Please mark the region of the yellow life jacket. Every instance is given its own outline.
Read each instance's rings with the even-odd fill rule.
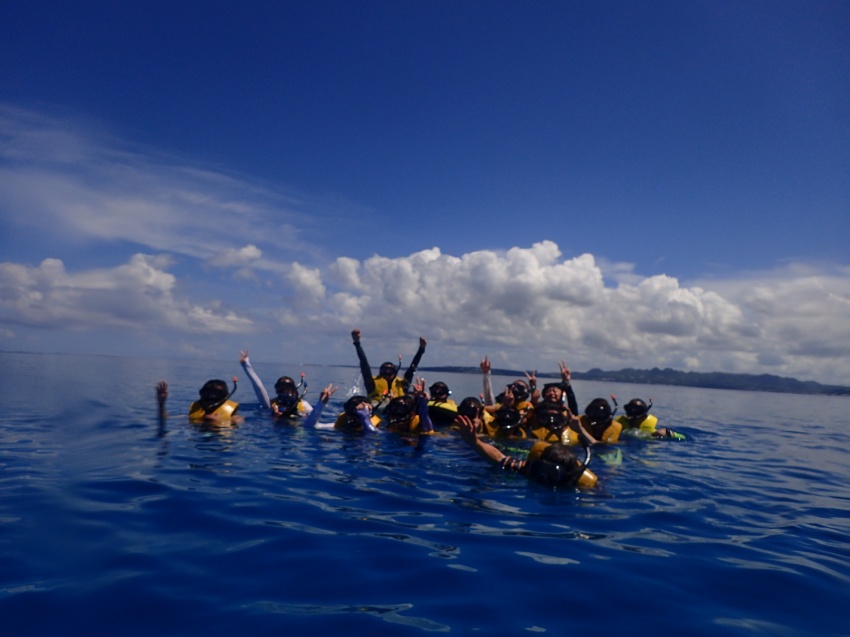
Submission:
[[[343,412],[336,420],[334,426],[335,429],[342,429],[348,431],[358,431],[362,429],[361,423],[353,424],[348,420],[347,414]],[[381,420],[379,416],[373,414],[371,417],[371,422],[375,427],[379,427]]]
[[[385,399],[389,399],[405,395],[407,387],[407,383],[403,378],[395,377],[389,387],[385,378],[378,376],[373,378],[375,385],[374,390],[370,393],[368,397],[373,404],[379,404]]]
[[[597,483],[598,479],[596,475],[586,467],[576,483],[579,487],[587,488],[594,487]],[[543,441],[539,441],[533,445],[526,460],[526,466],[533,461],[539,460],[544,449],[548,447],[551,443]]]
[[[641,432],[654,433],[657,427],[658,421],[657,417],[651,414],[647,414],[638,427],[637,427]],[[622,415],[616,418],[616,422],[620,423],[623,429],[636,428],[631,425],[627,415]]]
[[[443,401],[428,400],[428,404],[429,414],[434,426],[443,426],[450,425],[457,416],[457,405],[453,400],[449,399]]]
[[[386,426],[388,432],[403,434],[420,434],[420,419],[418,414],[414,414],[408,424],[400,426],[391,424]]]
[[[229,420],[237,411],[239,404],[231,400],[227,400],[213,412],[207,414],[204,408],[199,401],[195,401],[190,405],[189,414],[190,420],[195,421],[203,421],[206,416],[214,415],[224,420]]]
[[[600,442],[609,443],[613,443],[618,441],[622,427],[621,423],[615,420],[598,436],[591,427],[588,419],[586,415],[580,416],[581,422],[585,429]],[[579,444],[578,434],[570,429],[569,432],[569,444]]]

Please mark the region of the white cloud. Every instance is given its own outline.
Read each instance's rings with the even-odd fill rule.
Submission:
[[[301,241],[296,219],[301,227],[310,216],[302,213],[313,204],[220,171],[190,167],[182,159],[132,148],[112,136],[72,123],[0,104],[0,217],[6,225],[36,227],[42,234],[80,242],[125,241],[159,251],[168,251],[208,260],[217,266],[243,267],[248,260],[255,267],[275,270],[275,264],[255,257],[251,250],[261,252],[264,245],[274,246],[274,253],[309,254],[312,247]]]
[[[216,303],[205,306],[190,303],[175,294],[176,278],[163,269],[171,263],[168,258],[137,254],[126,264],[111,269],[97,269],[79,273],[69,273],[60,259],[46,259],[37,267],[0,262],[0,316],[3,324],[63,330],[96,330],[100,328],[122,328],[132,330],[153,330],[165,328],[187,332],[214,333],[229,333],[252,330],[252,321]]]
[[[506,252],[478,251],[456,257],[442,254],[437,247],[397,259],[375,256],[361,262],[341,257],[323,271],[299,269],[299,275],[290,279],[300,291],[313,290],[312,300],[324,299],[308,311],[287,314],[287,325],[341,330],[353,327],[404,343],[422,333],[441,343],[442,363],[471,364],[453,357],[473,351],[493,351],[500,347],[511,359],[500,363],[521,366],[541,366],[566,356],[576,368],[670,367],[710,371],[766,372],[821,379],[850,374],[850,278],[846,269],[829,274],[819,270],[792,268],[751,279],[703,282],[686,288],[674,277],[660,275],[639,279],[631,276],[614,287],[606,287],[602,271],[591,254],[563,260],[555,243],[545,241],[528,248],[514,248]]]
[[[214,255],[207,260],[207,263],[216,267],[245,267],[253,264],[262,257],[262,250],[252,244],[237,249],[231,248],[227,248]]]

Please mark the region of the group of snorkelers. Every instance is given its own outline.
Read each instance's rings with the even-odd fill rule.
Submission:
[[[550,485],[588,487],[596,485],[597,478],[588,468],[592,445],[617,442],[623,432],[642,437],[683,439],[683,435],[658,425],[658,420],[650,411],[652,404],[636,397],[624,406],[625,414],[615,418],[618,405],[613,394],[614,409],[606,398],[595,398],[580,414],[571,381],[571,372],[563,360],[559,365],[561,381],[548,383],[538,388],[536,372],[525,373],[526,378],[513,381],[498,396],[493,393],[490,360],[486,357],[480,364],[483,380],[482,394],[465,398],[457,405],[446,382],[435,382],[426,391],[425,380],[414,378],[427,344],[426,338],[420,337],[418,349],[404,374],[400,376],[401,363],[384,362],[374,376],[360,341],[361,333],[357,328],[351,332],[366,393],[349,396],[333,424],[334,428],[352,432],[372,432],[380,429],[408,436],[426,436],[442,431],[453,430],[482,457],[505,470],[519,473]],[[316,426],[330,397],[339,389],[331,384],[321,390],[318,401],[314,407],[306,400],[307,382],[303,373],[299,382],[288,376],[281,376],[274,385],[275,395],[272,399],[251,365],[248,352],[241,352],[240,362],[253,387],[260,404],[276,418],[288,421],[304,420],[304,426]],[[231,400],[238,380],[234,377],[232,390],[224,380],[213,379],[205,383],[189,410],[190,421],[215,425],[239,423],[238,404]],[[509,456],[486,440],[526,439],[536,441],[524,459]],[[164,422],[168,386],[162,380],[156,388],[159,407],[160,423]],[[573,450],[579,445],[585,449],[581,461]]]

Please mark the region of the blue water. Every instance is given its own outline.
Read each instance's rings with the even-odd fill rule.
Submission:
[[[182,415],[205,379],[241,375],[237,362],[199,362],[0,353],[3,414],[0,429],[0,619],[7,635],[269,635],[473,633],[504,635],[850,635],[850,453],[847,449],[848,399],[584,382],[575,382],[580,405],[613,392],[623,399],[653,396],[660,422],[690,435],[687,442],[624,441],[621,465],[592,464],[602,484],[594,491],[553,491],[490,467],[452,436],[433,437],[421,451],[393,434],[362,437],[275,424],[251,406],[256,401],[245,377],[237,394],[247,421],[238,427],[216,432],[194,426]],[[345,392],[358,378],[354,368],[307,367],[312,399],[327,381],[344,385],[327,411],[335,414]],[[162,377],[170,380],[170,417],[164,432],[156,424],[153,385]],[[429,374],[427,381],[446,380],[458,398],[481,391],[478,376]],[[300,374],[301,366],[254,364],[269,388],[278,374]]]

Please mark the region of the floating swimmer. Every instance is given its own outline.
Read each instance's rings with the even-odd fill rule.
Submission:
[[[192,402],[189,409],[189,419],[194,422],[212,424],[237,424],[243,421],[242,417],[237,414],[239,404],[230,399],[237,389],[237,378],[233,377],[233,389],[229,391],[225,381],[218,379],[208,380],[199,391],[199,400]],[[167,417],[166,408],[166,403],[168,395],[168,383],[163,379],[156,384],[156,392],[160,430],[164,432],[164,424]]]
[[[452,423],[457,415],[457,404],[450,398],[451,392],[446,383],[439,381],[430,386],[429,390],[431,398],[427,404],[430,417],[434,425],[439,427],[448,426]]]
[[[199,399],[191,404],[189,410],[189,418],[194,422],[203,422],[221,424],[242,422],[242,417],[236,415],[239,405],[230,399],[237,389],[237,378],[233,376],[233,388],[229,392],[225,381],[218,379],[208,380],[199,391]]]
[[[501,450],[481,440],[477,435],[475,425],[472,420],[463,415],[459,415],[456,421],[464,441],[482,457],[504,470],[520,473],[536,481],[552,486],[571,487],[571,486],[592,487],[597,484],[597,476],[589,470],[591,437],[583,428],[579,419],[573,417],[570,423],[585,446],[586,452],[584,462],[580,461],[569,447],[560,443],[537,442],[524,460],[505,455]]]
[[[584,413],[580,418],[582,425],[593,438],[595,442],[613,443],[618,441],[622,427],[620,423],[612,421],[616,410],[612,411],[611,405],[605,398],[596,398],[587,405]],[[571,444],[579,443],[577,436],[573,433],[569,434]],[[616,399],[612,396],[616,406]]]
[[[380,423],[380,418],[372,413],[372,407],[368,397],[361,395],[353,395],[344,403],[343,413],[338,416],[332,427],[352,432],[376,432]],[[330,383],[326,388],[322,389],[318,401],[304,423],[304,427],[312,427],[316,426],[330,398],[339,388]]]
[[[361,331],[355,328],[351,333],[357,353],[365,388],[368,394],[368,398],[375,408],[383,407],[391,398],[404,395],[410,386],[427,344],[425,337],[419,337],[419,347],[410,365],[402,377],[397,377],[401,364],[397,366],[391,362],[385,362],[381,365],[377,376],[372,376],[372,372],[364,351],[360,343]]]
[[[258,376],[251,365],[247,350],[240,353],[240,362],[252,385],[259,402],[277,418],[288,419],[293,419],[303,416],[307,416],[312,410],[312,406],[304,399],[308,386],[305,374],[301,373],[301,381],[296,385],[294,379],[288,376],[281,376],[275,383],[276,398],[271,399]]]
[[[625,415],[617,417],[616,421],[627,431],[634,431],[643,436],[655,438],[669,438],[677,440],[685,440],[686,436],[669,428],[657,427],[658,423],[657,417],[649,412],[653,405],[651,396],[648,404],[639,398],[631,399],[624,407]]]

